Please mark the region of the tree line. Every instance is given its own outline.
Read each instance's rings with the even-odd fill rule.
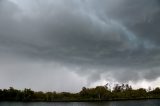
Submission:
[[[160,97],[160,88],[158,87],[152,90],[150,89],[138,88],[140,89],[132,89],[132,87],[127,84],[120,84],[122,85],[117,84],[113,87],[112,91],[107,85],[103,86],[98,86],[94,88],[89,88],[83,87],[81,91],[77,93],[63,92],[58,93],[54,91],[55,92],[44,92],[40,91],[36,92],[30,89],[25,88],[24,90],[18,90],[11,87],[8,89],[0,89],[0,101],[21,101],[25,102],[38,101],[48,102],[61,101],[98,101],[115,100],[119,100],[138,99],[152,99],[154,98],[159,99]]]

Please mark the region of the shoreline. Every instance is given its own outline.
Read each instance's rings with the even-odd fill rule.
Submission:
[[[134,100],[143,100],[156,99],[160,99],[160,88],[157,88],[150,91],[148,91],[145,89],[141,88],[137,89],[133,89],[127,85],[126,84],[126,88],[124,85],[117,85],[113,91],[108,90],[105,86],[98,86],[95,88],[87,88],[83,87],[81,91],[77,93],[63,92],[58,93],[53,91],[54,92],[44,92],[40,91],[36,92],[30,89],[25,88],[24,90],[18,90],[11,87],[8,89],[0,89],[0,101],[22,102],[94,102],[111,101],[115,101]]]
[[[35,102],[39,103],[37,102],[41,103],[39,102],[48,103],[52,103],[56,102],[54,103],[58,102],[56,103],[61,102],[110,102],[114,101],[112,102],[117,101],[135,101],[139,100],[137,101],[146,100],[160,100],[160,98],[137,98],[133,99],[135,98],[131,99],[126,99],[122,98],[124,99],[115,99],[101,100],[62,100],[48,101],[40,101],[36,100],[30,101],[0,101],[1,102],[16,102],[29,103],[35,103],[33,102],[37,103]]]

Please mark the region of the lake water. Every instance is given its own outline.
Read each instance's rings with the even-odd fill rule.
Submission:
[[[55,102],[47,103],[41,102],[35,103],[37,102],[32,103],[28,103],[14,102],[0,102],[0,106],[160,106],[160,100],[131,100],[129,101],[118,101],[102,102]]]

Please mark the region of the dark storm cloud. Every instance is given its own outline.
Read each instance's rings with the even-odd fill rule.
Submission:
[[[159,41],[160,39],[158,34],[160,34],[159,29],[160,5],[158,0],[119,0],[103,0],[99,2],[96,0],[71,0],[67,1],[63,0],[40,0],[36,1],[30,0],[23,1],[17,0],[0,0],[0,56],[3,57],[9,58],[13,56],[22,62],[27,60],[29,62],[37,61],[50,62],[56,62],[60,63],[62,67],[64,66],[68,67],[79,75],[88,77],[90,81],[95,81],[101,78],[102,74],[110,73],[113,78],[119,81],[125,82],[130,80],[132,81],[136,81],[143,79],[153,80],[159,77],[160,73],[159,72],[160,54]],[[75,69],[76,66],[80,69]],[[43,70],[38,69],[43,73]]]

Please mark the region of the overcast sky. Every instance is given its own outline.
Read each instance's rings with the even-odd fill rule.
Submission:
[[[59,91],[71,91],[75,92],[80,90],[84,86],[89,87],[104,84],[108,82],[113,83],[117,82],[122,83],[129,83],[136,87],[160,86],[160,17],[160,0],[78,0],[0,0],[0,88],[7,88],[11,86],[19,89],[28,88],[35,90],[52,91],[52,90]]]

